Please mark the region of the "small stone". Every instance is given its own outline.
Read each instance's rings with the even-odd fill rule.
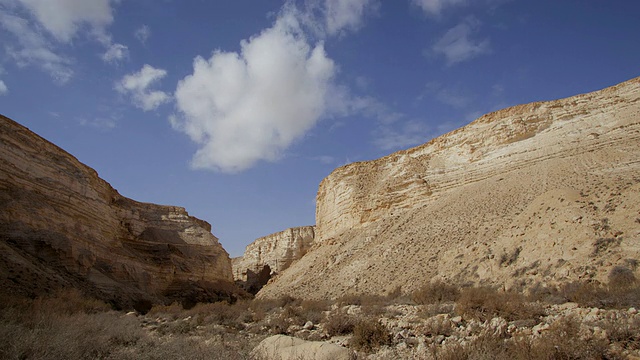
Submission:
[[[457,316],[452,318],[451,317],[451,321],[455,324],[460,324],[462,321],[462,316]]]
[[[632,307],[628,309],[628,313],[631,314],[637,314],[638,312],[638,310],[636,308]]]
[[[304,324],[303,329],[307,330],[311,330],[315,327],[314,326],[313,322],[309,321],[308,321]]]

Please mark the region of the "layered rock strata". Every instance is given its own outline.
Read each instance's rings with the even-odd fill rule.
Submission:
[[[164,302],[183,299],[188,296],[197,301],[217,296],[233,280],[229,256],[211,233],[211,225],[190,215],[181,207],[157,205],[137,202],[122,196],[94,171],[63,150],[10,119],[0,116],[0,282],[2,291],[32,296],[52,291],[61,287],[77,287],[120,306],[130,306],[135,303]]]
[[[261,273],[266,267],[270,275],[281,272],[288,268],[291,264],[302,257],[313,244],[315,236],[314,226],[305,226],[286,229],[283,231],[259,238],[246,247],[243,256],[232,259],[233,276],[236,281],[250,281],[251,277]]]
[[[615,267],[637,272],[640,256],[640,77],[603,90],[559,100],[520,105],[485,115],[464,127],[434,139],[423,145],[376,160],[351,164],[339,168],[321,182],[317,196],[316,223],[316,243],[301,262],[296,263],[261,291],[259,296],[272,297],[284,294],[313,298],[336,297],[351,293],[383,294],[399,287],[408,292],[435,278],[467,285],[471,283],[516,287],[580,280],[606,281],[607,275]]]

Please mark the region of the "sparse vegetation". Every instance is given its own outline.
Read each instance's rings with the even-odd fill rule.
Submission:
[[[251,359],[251,351],[265,336],[283,334],[309,340],[326,340],[334,337],[364,357],[372,353],[388,354],[392,358],[479,359],[616,359],[640,354],[640,315],[635,308],[639,303],[638,283],[631,269],[622,265],[611,269],[608,285],[595,282],[576,282],[557,287],[538,287],[531,290],[529,295],[483,287],[460,288],[440,282],[429,283],[409,296],[415,304],[398,302],[404,295],[397,293],[392,296],[361,296],[335,301],[313,301],[284,297],[272,300],[258,300],[201,304],[185,309],[179,303],[153,306],[145,316],[112,311],[108,305],[71,291],[32,300],[5,298],[0,303],[0,358],[39,359],[59,358],[144,359]],[[579,302],[583,307],[568,306],[570,313],[561,315],[558,305],[568,301]],[[382,310],[376,313],[365,310],[372,305]],[[420,340],[427,346],[416,347]],[[606,308],[619,308],[623,310],[602,310]],[[78,338],[92,340],[79,343]]]
[[[539,304],[527,302],[525,298],[521,293],[498,291],[488,287],[474,287],[463,289],[459,298],[456,304],[456,311],[461,315],[483,321],[489,320],[495,317],[502,317],[508,321],[536,319],[545,314]]]

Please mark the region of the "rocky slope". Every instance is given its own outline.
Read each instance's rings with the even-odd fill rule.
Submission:
[[[184,208],[142,203],[123,197],[95,172],[61,149],[8,118],[0,116],[0,291],[31,296],[69,286],[77,287],[121,306],[174,300],[215,298],[232,280],[230,257],[211,233],[211,226],[206,222],[188,215]]]
[[[268,281],[272,274],[280,273],[286,269],[295,261],[301,258],[313,244],[315,235],[314,226],[305,226],[287,229],[283,231],[259,238],[246,247],[243,256],[232,259],[233,278],[238,282],[244,283],[245,287],[250,290],[254,289],[258,290]]]
[[[465,127],[439,137],[423,145],[376,160],[351,164],[337,169],[319,184],[316,214],[316,243],[305,257],[275,279],[259,293],[259,297],[272,297],[284,294],[310,298],[336,297],[351,293],[383,294],[398,287],[410,291],[436,278],[459,283],[494,284],[509,288],[586,279],[604,281],[613,267],[636,271],[640,255],[640,85],[640,77],[603,90],[559,100],[516,106],[485,115]]]

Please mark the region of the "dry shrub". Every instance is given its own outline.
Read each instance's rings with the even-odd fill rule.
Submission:
[[[626,312],[620,312],[611,314],[601,321],[599,321],[596,325],[606,332],[608,338],[611,343],[618,343],[623,349],[636,350],[640,349],[640,317],[633,316]]]
[[[562,359],[608,359],[612,358],[608,351],[608,340],[583,335],[580,331],[580,323],[576,319],[569,317],[557,321],[538,338],[526,336],[504,339],[498,335],[490,333],[484,333],[472,340],[462,344],[457,342],[443,346],[432,346],[430,350],[432,357],[439,360],[464,360],[468,359],[477,360],[539,360]]]
[[[435,316],[428,319],[422,327],[421,329],[422,333],[428,336],[434,337],[439,335],[450,336],[454,333],[456,328],[449,319],[442,316]]]
[[[369,319],[365,319],[356,323],[353,329],[353,335],[350,341],[350,346],[351,346],[358,350],[368,351],[372,351],[384,345],[390,345],[392,341],[392,336],[386,326],[378,321]]]
[[[614,268],[609,276],[610,282],[608,287],[596,282],[573,282],[565,284],[560,287],[560,294],[568,301],[575,302],[584,307],[613,308],[623,308],[633,306],[637,306],[640,302],[640,284],[636,281],[629,284],[622,282],[620,278],[625,278],[629,279],[629,274],[624,271],[617,270]]]
[[[580,333],[580,322],[577,318],[571,317],[564,317],[553,323],[548,330],[544,332],[540,338],[536,340],[532,340],[532,352],[535,356],[534,359],[603,359],[607,358],[608,342],[606,339],[598,338]]]
[[[111,307],[105,303],[99,300],[85,296],[78,289],[66,288],[68,289],[63,289],[50,296],[38,298],[33,301],[33,310],[39,312],[54,313],[59,315],[68,314],[84,313],[88,314],[104,312],[111,310]]]
[[[226,302],[220,302],[205,304],[199,304],[184,313],[187,316],[195,318],[198,325],[207,325],[212,323],[238,329],[242,329],[245,321],[251,320],[249,315],[248,304],[242,300],[233,304],[229,304]]]
[[[155,305],[147,312],[146,316],[160,316],[168,318],[176,319],[184,315],[184,310],[181,304],[175,302],[169,305],[165,305],[159,304],[160,305]]]
[[[608,275],[608,282],[609,288],[613,290],[628,289],[634,287],[636,284],[636,278],[634,274],[633,270],[623,266],[616,266],[611,269]]]
[[[345,335],[353,332],[356,324],[357,320],[356,318],[348,314],[344,311],[333,311],[328,315],[326,320],[324,324],[324,329],[329,336]]]
[[[527,302],[523,295],[512,292],[503,292],[487,287],[464,288],[456,304],[456,312],[462,315],[484,321],[497,317],[501,317],[509,321],[533,319],[537,319],[544,315],[544,311],[540,305]]]
[[[419,305],[436,304],[452,301],[456,301],[460,295],[459,289],[455,286],[447,284],[441,281],[436,281],[428,284],[411,294],[412,301]]]

